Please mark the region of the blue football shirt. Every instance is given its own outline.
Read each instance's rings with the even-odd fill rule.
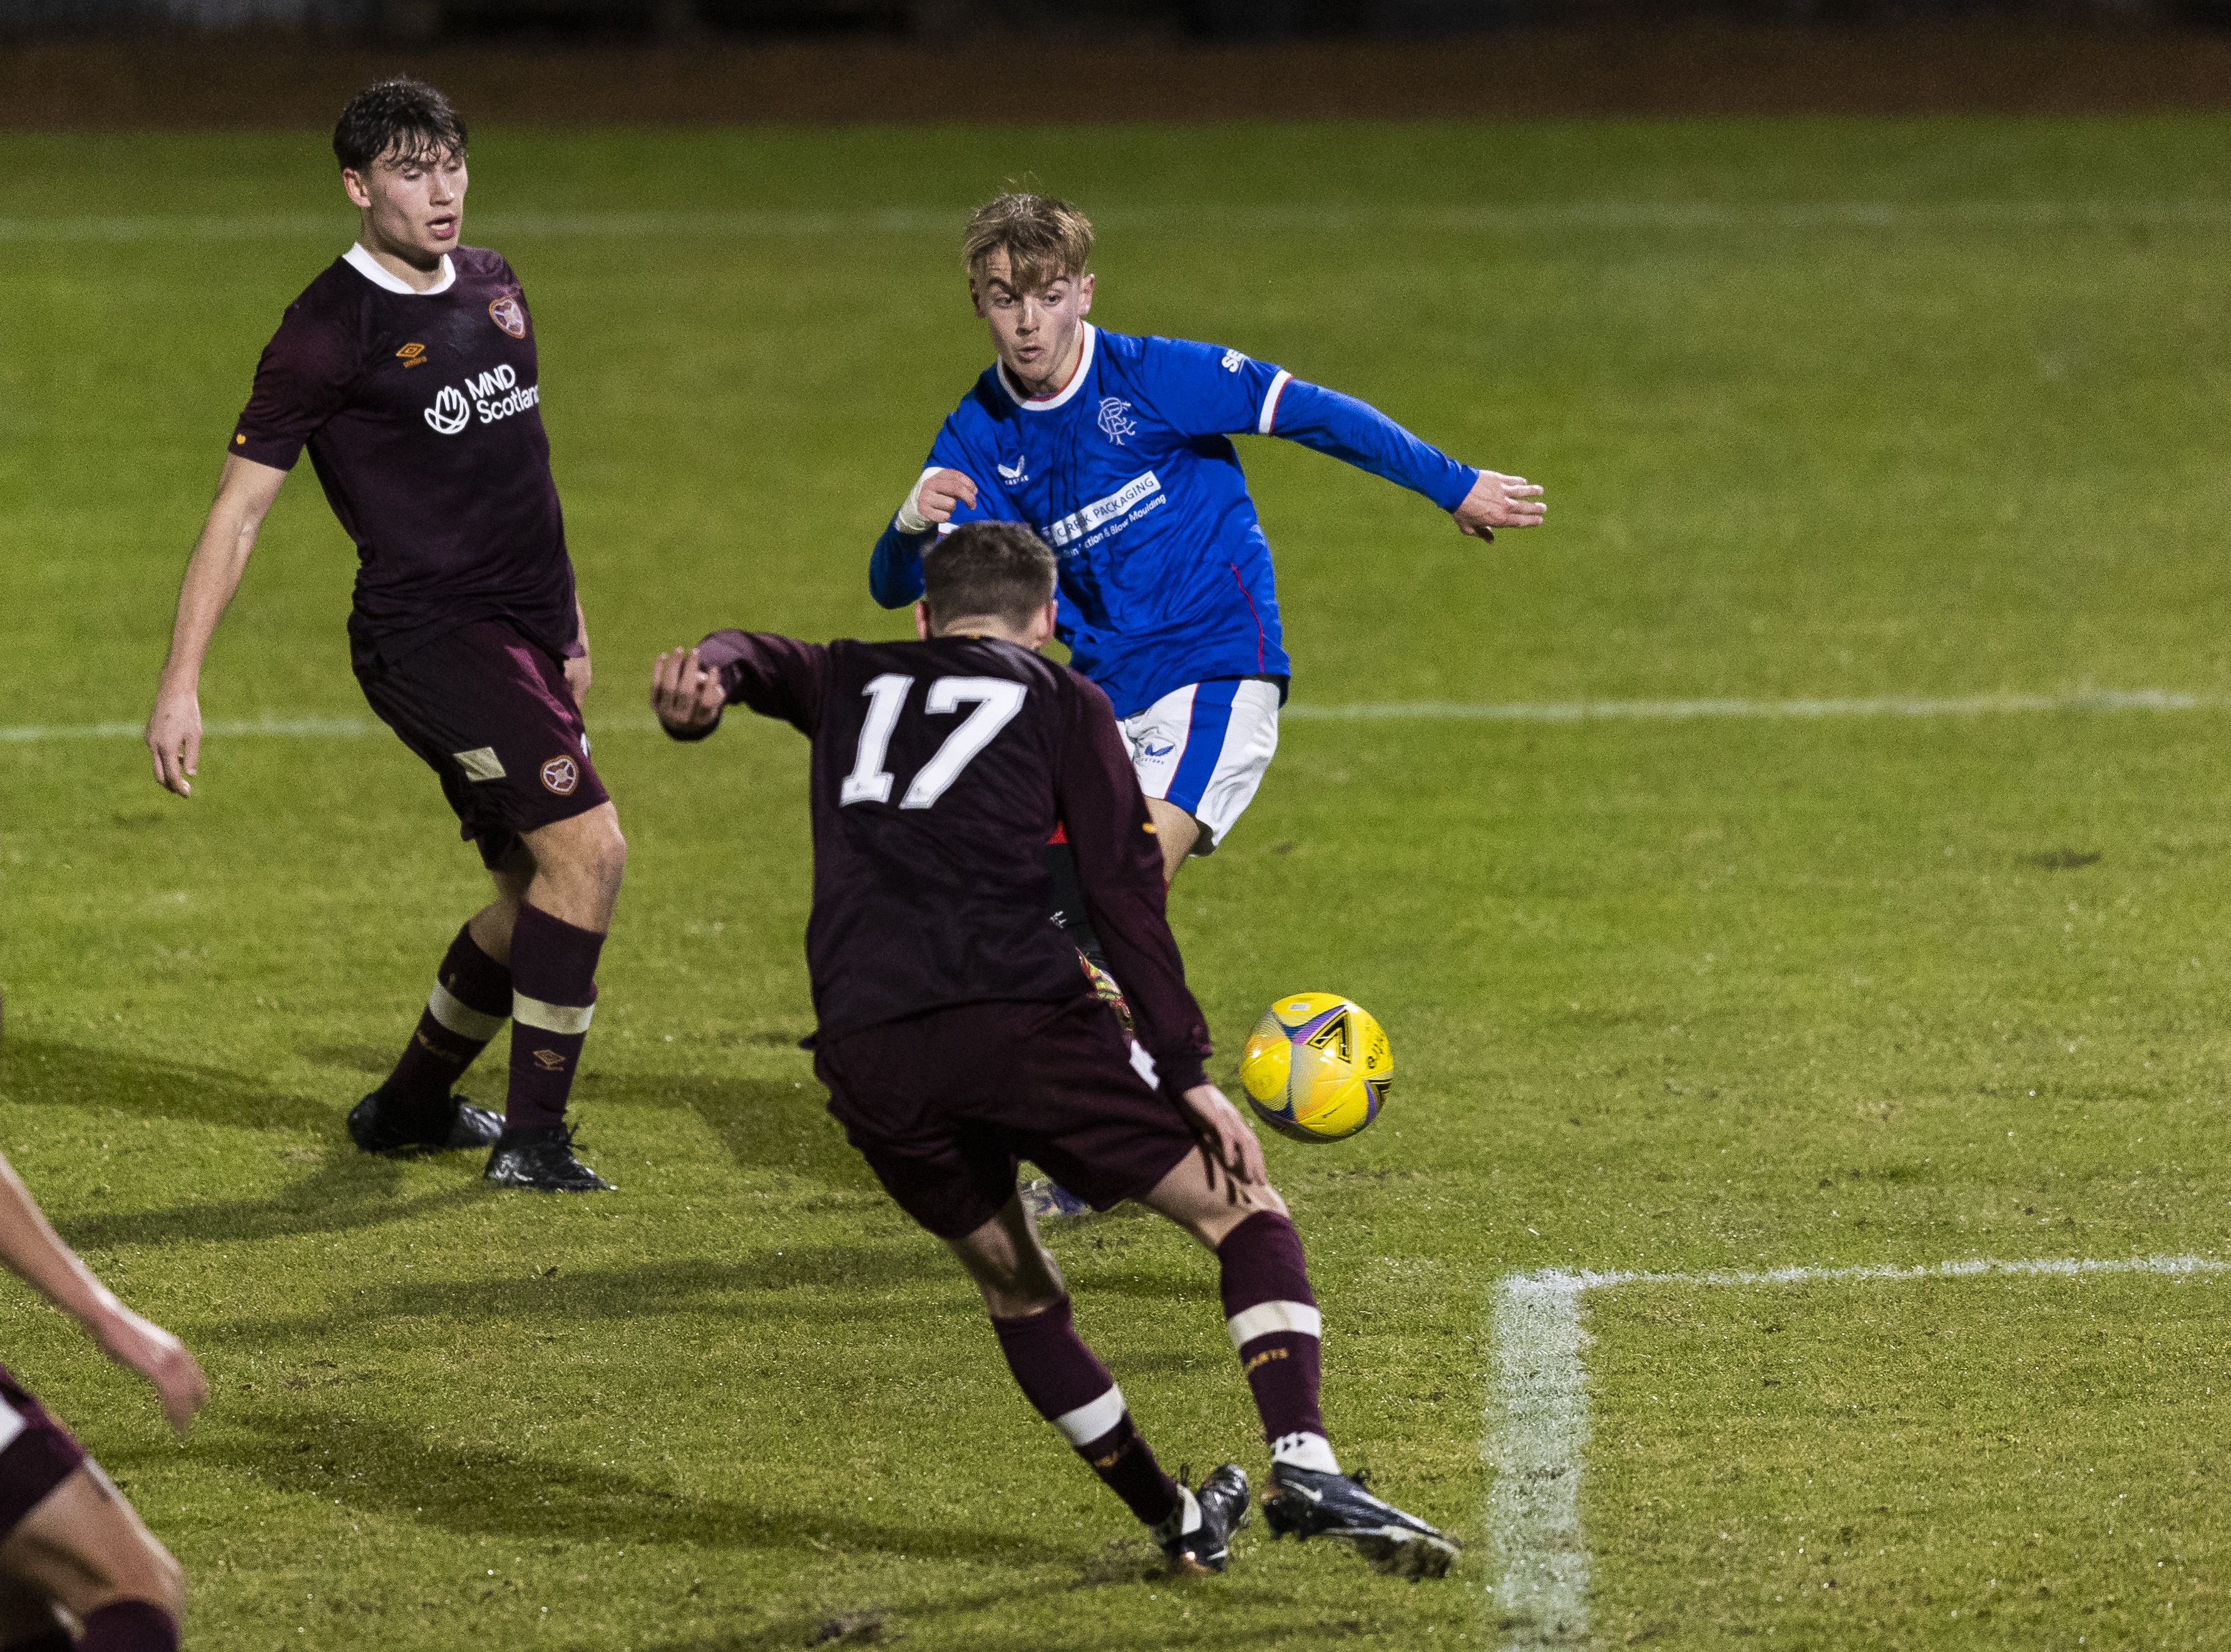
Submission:
[[[975,520],[1009,520],[1029,525],[1054,549],[1058,565],[1058,632],[1077,670],[1103,688],[1120,717],[1135,715],[1173,690],[1219,677],[1289,676],[1271,554],[1230,436],[1239,432],[1287,436],[1411,487],[1452,510],[1478,476],[1359,401],[1297,380],[1279,368],[1213,344],[1110,333],[1085,324],[1078,368],[1061,392],[1030,399],[995,361],[944,424],[928,455],[928,468],[958,470],[977,483],[977,504],[956,512],[947,529]],[[931,535],[905,535],[893,525],[879,541],[870,571],[871,590],[887,607],[914,600],[922,590],[919,554]]]

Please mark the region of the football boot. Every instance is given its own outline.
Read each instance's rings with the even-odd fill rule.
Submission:
[[[1365,1487],[1366,1476],[1309,1470],[1290,1463],[1274,1462],[1271,1470],[1271,1488],[1264,1498],[1264,1516],[1275,1539],[1291,1535],[1303,1541],[1320,1535],[1345,1543],[1376,1571],[1413,1579],[1445,1575],[1459,1546],[1439,1530],[1372,1495]]]
[[[1091,1207],[1050,1178],[1042,1176],[1020,1184],[1018,1189],[1018,1195],[1034,1219],[1040,1222],[1090,1214]]]
[[[501,1186],[548,1192],[584,1192],[617,1189],[575,1156],[572,1150],[574,1135],[572,1127],[559,1124],[507,1131],[495,1143],[484,1175],[485,1179]]]
[[[1180,1509],[1153,1533],[1167,1558],[1171,1573],[1177,1575],[1207,1575],[1223,1572],[1228,1564],[1230,1536],[1245,1525],[1250,1516],[1249,1482],[1242,1467],[1228,1462],[1211,1472],[1196,1491],[1187,1489],[1189,1470],[1181,1469],[1179,1482],[1182,1500]],[[1188,1515],[1196,1517],[1187,1527]]]
[[[360,1150],[373,1153],[455,1150],[493,1145],[501,1132],[501,1115],[453,1095],[436,1111],[411,1120],[404,1112],[391,1092],[385,1085],[363,1098],[350,1111],[346,1121],[349,1136]]]

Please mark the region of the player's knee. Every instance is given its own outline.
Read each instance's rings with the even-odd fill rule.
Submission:
[[[165,1610],[177,1623],[184,1623],[186,1598],[185,1576],[182,1565],[162,1544],[149,1536],[142,1545],[146,1552],[133,1586],[122,1591],[135,1598],[145,1599]]]

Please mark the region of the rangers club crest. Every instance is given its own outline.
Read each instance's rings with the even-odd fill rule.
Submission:
[[[1128,402],[1114,397],[1102,398],[1097,418],[1098,428],[1116,445],[1122,446],[1126,437],[1136,433],[1135,423],[1128,416],[1131,405]]]
[[[559,796],[570,795],[578,787],[579,777],[579,767],[571,757],[561,755],[546,761],[540,770],[540,779],[546,789]]]
[[[523,339],[527,332],[527,318],[522,306],[515,296],[506,295],[495,299],[488,307],[489,316],[501,330],[514,339]]]

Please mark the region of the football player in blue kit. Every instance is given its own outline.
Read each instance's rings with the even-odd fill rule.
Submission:
[[[1290,675],[1269,549],[1230,436],[1279,435],[1424,494],[1466,534],[1491,541],[1495,528],[1536,526],[1546,514],[1540,486],[1455,461],[1363,403],[1219,345],[1107,333],[1087,321],[1094,295],[1091,224],[1066,201],[1010,192],[978,209],[967,224],[962,249],[975,313],[988,323],[996,357],[939,431],[922,472],[873,549],[869,583],[880,605],[898,608],[922,596],[922,551],[940,534],[975,520],[1026,523],[1054,548],[1058,562],[1058,632],[1077,669],[1109,695],[1151,814],[1167,881],[1190,856],[1211,853],[1252,800],[1273,755]],[[1077,946],[1096,985],[1122,1010],[1119,988],[1108,975],[1065,839],[1058,834],[1045,852],[1058,903],[1053,918]],[[1078,1214],[1083,1207],[1058,1186],[1038,1180],[1025,1194],[1042,1218]]]
[[[1011,192],[980,208],[968,223],[963,249],[975,312],[988,323],[997,357],[942,425],[922,474],[873,550],[870,591],[886,608],[911,604],[922,594],[922,550],[939,534],[973,520],[1027,523],[1055,549],[1059,565],[1058,632],[1076,668],[1110,696],[1151,812],[1168,878],[1189,856],[1212,852],[1252,799],[1273,754],[1289,675],[1270,551],[1229,437],[1245,432],[1293,439],[1426,496],[1466,534],[1490,540],[1497,528],[1536,526],[1546,513],[1540,486],[1453,460],[1365,404],[1220,346],[1104,332],[1087,321],[1094,294],[1090,223],[1065,201]],[[1057,881],[1072,913],[1073,871],[1057,865]]]

